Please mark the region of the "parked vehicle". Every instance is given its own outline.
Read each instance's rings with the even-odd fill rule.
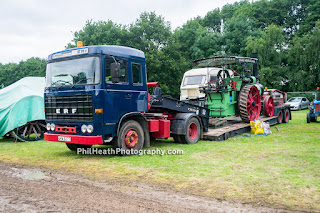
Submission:
[[[227,117],[240,116],[243,121],[248,122],[253,121],[259,118],[262,106],[262,95],[264,88],[259,82],[258,78],[257,63],[257,59],[254,54],[252,58],[235,56],[218,56],[196,60],[192,63],[198,67],[206,67],[203,69],[213,69],[218,71],[214,79],[207,81],[204,86],[200,86],[200,91],[206,96],[205,104],[210,110],[210,117],[216,118]],[[274,115],[274,105],[272,97],[267,96],[268,101],[265,102],[266,115],[270,117]],[[230,70],[231,66],[235,70]]]
[[[317,120],[317,118],[320,114],[320,107],[319,109],[320,103],[320,88],[318,87],[317,86],[317,91],[315,99],[312,101],[309,107],[309,112],[307,114],[307,123],[314,122],[318,121]]]
[[[298,110],[307,109],[309,107],[310,103],[310,101],[305,97],[292,97],[294,98],[290,98],[286,103],[287,104],[289,104],[292,110]]]
[[[46,73],[45,110],[48,131],[45,135],[45,140],[65,143],[69,149],[74,151],[80,148],[89,148],[93,145],[112,143],[115,150],[131,151],[135,151],[150,146],[150,137],[165,139],[173,137],[175,141],[189,144],[196,143],[204,132],[208,131],[209,110],[207,108],[180,101],[161,94],[161,90],[156,82],[147,83],[147,79],[145,55],[142,51],[128,47],[108,45],[82,47],[79,43],[79,47],[58,52],[49,55]],[[153,87],[153,95],[148,94],[148,87]]]
[[[45,84],[45,77],[26,77],[0,90],[0,137],[6,136],[10,136],[19,141],[34,141],[43,139],[43,135],[46,130],[44,107],[44,100],[43,95]]]

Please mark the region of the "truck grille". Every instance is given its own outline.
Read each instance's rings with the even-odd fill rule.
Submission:
[[[45,111],[46,119],[51,120],[59,120],[78,121],[78,120],[82,121],[93,120],[93,112],[92,99],[92,95],[87,94],[83,95],[75,95],[53,96],[49,96],[45,97]]]

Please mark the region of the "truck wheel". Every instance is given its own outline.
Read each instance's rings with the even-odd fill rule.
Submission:
[[[90,148],[93,146],[91,145],[86,145],[78,144],[66,143],[66,146],[72,151],[77,151],[78,148],[84,148],[85,149]]]
[[[197,143],[200,138],[201,128],[200,130],[200,125],[199,120],[193,117],[188,122],[186,126],[186,135],[182,135],[180,136],[181,142],[188,144],[192,144]]]
[[[184,135],[174,135],[176,134],[172,135],[173,138],[176,143],[181,143],[182,142],[181,137],[182,136]]]
[[[307,115],[307,123],[310,123],[311,119],[310,118],[310,112],[308,112]]]
[[[117,153],[120,155],[131,155],[132,153],[127,152],[130,150],[141,150],[144,144],[144,134],[143,129],[139,123],[133,120],[127,120],[121,127],[116,140],[114,140],[113,146],[115,150],[120,149],[126,152],[122,153]]]
[[[283,112],[281,109],[278,113],[278,117],[277,120],[278,124],[281,124],[283,120]]]
[[[283,120],[284,123],[289,123],[290,118],[290,114],[289,109],[285,109],[284,111]]]

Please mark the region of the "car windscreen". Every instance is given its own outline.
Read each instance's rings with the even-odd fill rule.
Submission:
[[[92,84],[96,84],[100,82],[100,61],[99,57],[86,57],[84,58],[80,58],[62,61],[54,62],[47,64],[46,77],[46,87],[56,87],[74,85]]]
[[[207,76],[202,75],[200,76],[186,76],[184,80],[184,85],[197,85],[204,84],[205,81],[205,77]]]
[[[288,102],[300,102],[301,100],[301,98],[291,98],[291,100],[290,98]]]

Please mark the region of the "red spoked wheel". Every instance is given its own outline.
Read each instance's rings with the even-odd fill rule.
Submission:
[[[238,86],[238,82],[232,82],[231,85],[231,89],[233,90],[237,90]]]
[[[265,116],[272,117],[274,115],[274,111],[275,107],[274,102],[272,97],[268,95],[268,96],[265,97],[263,103],[263,111]]]
[[[252,121],[259,118],[260,113],[261,109],[261,98],[259,89],[254,85],[246,85],[241,89],[239,97],[239,106],[240,116],[242,120],[247,122]]]
[[[130,149],[135,148],[137,146],[139,139],[139,137],[137,131],[134,129],[129,129],[125,134],[124,138],[124,142],[127,148]]]
[[[197,136],[198,132],[198,128],[196,124],[195,123],[191,123],[188,129],[189,138],[192,140],[194,140]]]

